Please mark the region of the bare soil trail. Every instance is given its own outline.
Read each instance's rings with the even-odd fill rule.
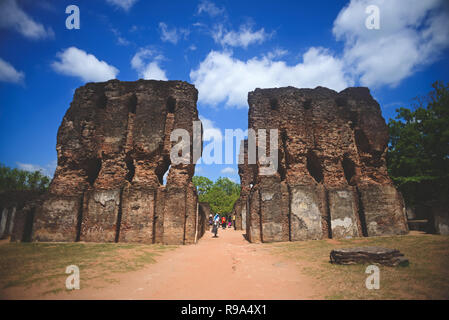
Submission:
[[[62,292],[52,295],[33,297],[33,289],[29,290],[26,298],[49,299],[197,299],[216,299],[220,300],[231,299],[306,299],[321,298],[315,283],[312,279],[301,274],[298,265],[294,262],[285,260],[279,256],[271,254],[264,245],[248,243],[244,238],[243,232],[230,229],[224,230],[220,228],[218,238],[213,238],[211,232],[207,231],[197,245],[181,246],[156,258],[157,262],[138,271],[119,274],[117,278],[118,282],[113,284],[100,282],[86,288],[82,288],[82,273],[81,277],[81,289],[70,292]],[[100,290],[97,286],[103,286]]]

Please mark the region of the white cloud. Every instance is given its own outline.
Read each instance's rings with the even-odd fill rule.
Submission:
[[[202,0],[198,6],[197,13],[200,14],[204,12],[205,13],[212,17],[214,17],[225,13],[225,9],[221,7],[217,7],[213,2],[206,0]]]
[[[282,61],[277,61],[268,55],[259,58],[255,57],[246,61],[240,60],[233,57],[231,52],[223,52],[211,51],[197,69],[190,72],[190,78],[199,91],[199,102],[214,106],[223,101],[227,107],[247,107],[247,93],[257,88],[267,88],[289,86],[312,88],[318,86],[325,86],[340,91],[353,83],[345,76],[343,63],[324,49],[311,47],[303,56],[303,61],[291,66]]]
[[[131,43],[128,40],[120,36],[118,36],[117,41],[118,44],[123,46],[127,46]]]
[[[209,27],[205,24],[200,22],[196,22],[191,25],[198,28],[207,28]]]
[[[135,54],[131,61],[132,68],[136,70],[141,78],[148,80],[150,79],[155,80],[162,80],[166,81],[168,79],[164,70],[160,68],[159,63],[165,58],[161,55],[157,55],[153,50],[142,48]]]
[[[117,44],[124,46],[126,46],[130,45],[130,43],[127,39],[122,36],[120,31],[114,28],[111,28],[112,33],[116,36],[117,40]]]
[[[266,55],[268,59],[273,59],[282,57],[288,54],[288,51],[283,49],[277,48],[267,53]]]
[[[223,168],[221,171],[222,174],[236,174],[236,170],[234,168],[230,167],[225,167],[227,168]]]
[[[213,139],[215,140],[213,141],[222,141],[222,134],[220,129],[216,127],[214,121],[213,121],[202,116],[199,117],[202,123],[203,127],[203,141],[209,141]]]
[[[273,35],[267,34],[263,28],[253,32],[251,26],[245,25],[240,26],[239,31],[227,31],[222,25],[218,25],[213,33],[213,37],[215,42],[220,44],[223,46],[241,47],[246,48],[251,44],[258,43],[258,44],[262,43]]]
[[[108,3],[124,10],[127,11],[138,1],[136,0],[106,0]]]
[[[421,68],[437,60],[449,46],[449,33],[443,30],[449,30],[449,4],[443,0],[431,0],[427,1],[411,0],[406,3],[396,0],[385,1],[381,0],[353,0],[341,10],[334,22],[333,32],[337,40],[344,41],[344,51],[340,57],[323,48],[311,47],[303,54],[303,60],[291,66],[279,59],[287,52],[279,49],[245,61],[234,57],[231,51],[211,51],[198,67],[190,71],[190,78],[199,91],[199,102],[214,106],[222,102],[228,107],[246,107],[247,93],[259,87],[264,88],[288,86],[307,87],[325,86],[338,91],[351,85],[358,84],[369,86],[395,85]],[[262,29],[257,32],[241,28],[239,32],[226,32],[222,30],[215,33],[215,41],[224,45],[245,47],[251,43],[263,41],[267,35]],[[365,12],[367,5],[377,5],[380,9],[380,30],[370,30],[365,27],[365,21],[368,16]]]
[[[25,75],[24,73],[16,70],[12,65],[1,58],[0,59],[0,81],[6,82],[17,83],[22,83],[24,79]]]
[[[98,60],[95,56],[75,47],[70,47],[57,54],[59,61],[55,61],[52,63],[52,67],[55,71],[65,75],[73,76],[81,78],[84,82],[93,82],[106,81],[111,79],[115,79],[120,70],[103,61]]]
[[[184,38],[184,39],[188,36],[189,32],[187,29],[182,29],[182,28],[178,30],[177,28],[169,29],[167,25],[163,22],[159,22],[159,27],[161,34],[161,40],[164,42],[170,42],[174,44],[178,42],[180,38]]]
[[[57,161],[52,161],[52,162],[48,164],[44,167],[39,165],[33,164],[29,164],[17,162],[16,163],[19,169],[31,172],[39,171],[43,174],[51,178],[54,174],[57,165]]]
[[[162,80],[167,81],[168,79],[164,70],[161,69],[156,61],[152,61],[154,62],[149,63],[144,71],[142,76],[144,80],[145,79]]]
[[[35,21],[26,13],[19,7],[16,0],[0,0],[0,28],[10,28],[15,30],[20,33],[24,36],[28,38],[38,40],[36,39],[54,38],[54,33],[51,28],[46,28],[41,24]]]
[[[449,45],[449,5],[442,0],[430,0],[426,1],[416,0],[403,1],[393,0],[386,1],[380,0],[352,0],[346,7],[342,9],[334,22],[333,32],[338,40],[343,40],[345,45],[343,59],[353,77],[363,85],[371,86],[390,85],[394,86],[423,66],[434,62]],[[380,10],[380,30],[370,30],[365,27],[365,21],[368,16],[365,12],[367,5],[377,5]]]

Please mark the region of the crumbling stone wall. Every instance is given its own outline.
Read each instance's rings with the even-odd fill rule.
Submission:
[[[41,207],[37,210],[33,230],[33,240],[42,241],[140,242],[145,243],[184,244],[194,242],[197,225],[197,194],[192,182],[196,159],[193,159],[193,121],[199,121],[196,105],[198,92],[191,84],[179,81],[154,81],[142,80],[131,82],[113,80],[102,83],[89,83],[77,89],[70,107],[66,113],[58,131],[57,142],[58,165],[48,193]],[[171,164],[170,151],[177,142],[170,142],[170,135],[174,129],[185,129],[190,135],[190,164]],[[168,169],[167,183],[163,186],[163,178]]]
[[[206,231],[209,227],[209,217],[212,213],[209,203],[205,202],[200,202],[199,205],[199,223],[198,234],[199,232],[198,238],[202,237],[205,233]]]
[[[21,191],[9,191],[0,193],[0,239],[6,239],[10,236],[11,241],[20,241],[27,242],[31,241],[32,228],[36,209],[38,207],[42,204],[42,192],[26,190]]]
[[[428,214],[430,217],[428,224],[427,231],[430,232],[439,234],[444,235],[449,235],[449,201],[433,201],[428,204],[430,209]]]
[[[240,151],[239,158],[238,171],[240,178],[240,187],[241,187],[239,199],[234,203],[233,213],[236,217],[236,230],[246,230],[247,228],[248,199],[249,194],[252,186],[255,182],[256,177],[257,173],[257,168],[255,164],[249,164],[248,157],[248,140],[242,140],[240,144]]]
[[[279,163],[277,172],[273,175],[261,175],[262,164],[257,163],[254,186],[248,190],[248,181],[242,179],[242,198],[247,196],[248,210],[246,225],[248,239],[253,242],[261,242],[333,238],[403,234],[408,232],[403,201],[388,175],[385,161],[388,139],[388,130],[378,105],[367,88],[348,88],[338,93],[327,88],[301,89],[288,87],[272,89],[257,89],[249,94],[249,128],[254,129],[257,135],[258,129],[265,129],[268,135],[269,129],[278,129]],[[240,176],[253,175],[246,165],[238,167],[246,172]],[[267,138],[267,150],[269,150],[269,138]]]

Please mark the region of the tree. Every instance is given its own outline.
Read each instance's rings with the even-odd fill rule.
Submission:
[[[16,168],[12,169],[0,163],[0,192],[7,191],[29,190],[38,191],[45,191],[48,187],[50,182],[50,178],[44,175],[39,171],[29,172],[24,170],[20,170]]]
[[[198,195],[202,195],[208,192],[213,185],[213,182],[209,179],[207,177],[199,176],[194,176],[192,180],[193,180],[193,183],[197,189],[197,191]]]
[[[236,202],[240,195],[240,185],[231,181],[230,179],[221,177],[220,176],[214,184],[209,178],[198,176],[193,177],[193,182],[198,191],[199,199],[200,202],[208,202],[213,213],[217,213],[223,216],[231,213],[235,202]]]
[[[441,82],[436,82],[432,85],[433,89],[426,97],[417,98],[415,104],[412,109],[402,108],[396,110],[397,114],[396,120],[390,119],[389,124],[390,140],[387,158],[388,170],[391,177],[404,196],[407,204],[412,205],[429,201],[441,201],[446,200],[449,190],[449,86]]]

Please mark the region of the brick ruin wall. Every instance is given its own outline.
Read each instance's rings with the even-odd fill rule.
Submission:
[[[194,242],[201,235],[205,218],[201,218],[196,191],[192,183],[195,167],[193,156],[193,121],[199,121],[196,105],[198,92],[193,85],[179,81],[148,81],[124,82],[113,80],[102,83],[89,83],[77,89],[70,107],[64,117],[57,136],[57,146],[58,164],[48,192],[33,212],[32,241],[134,242],[141,243],[185,244]],[[191,141],[190,164],[170,164],[170,149],[176,142],[170,142],[170,134],[175,129],[184,129],[189,132]],[[165,185],[163,184],[164,174],[168,171]]]
[[[249,94],[249,127],[257,132],[258,129],[278,129],[278,169],[275,175],[260,175],[262,164],[249,165],[247,159],[247,141],[241,149],[241,154],[246,160],[238,166],[241,179],[241,197],[233,209],[240,221],[239,227],[245,230],[249,242],[294,241],[298,240],[405,234],[408,230],[403,201],[388,175],[386,165],[386,155],[388,139],[388,130],[378,105],[367,88],[348,88],[338,93],[327,88],[303,89],[289,87],[273,89],[257,89]],[[267,150],[270,140],[267,136]]]
[[[20,241],[27,242],[31,241],[33,224],[36,208],[42,204],[42,192],[23,190],[25,191],[8,191],[0,193],[0,240],[10,238],[11,241]]]
[[[201,202],[199,203],[200,215],[200,223],[199,234],[204,235],[205,233],[209,228],[209,217],[212,213],[209,203],[205,202]]]
[[[249,207],[248,203],[249,199],[248,197],[252,187],[256,181],[257,173],[257,166],[254,164],[249,164],[248,157],[248,140],[242,140],[240,143],[240,149],[238,169],[238,173],[240,177],[240,195],[239,199],[235,203],[233,209],[233,214],[236,218],[236,230],[247,230],[247,215]]]
[[[128,242],[182,244],[194,243],[207,229],[209,210],[207,204],[199,204],[192,180],[196,163],[191,152],[191,164],[170,164],[170,132],[180,127],[192,134],[192,122],[198,120],[196,105],[197,91],[191,84],[178,81],[148,81],[124,82],[113,80],[103,83],[90,83],[78,89],[58,131],[57,142],[58,166],[48,192],[43,196],[29,193],[0,195],[0,238],[11,236],[11,241],[63,241]],[[402,199],[388,176],[385,159],[389,134],[378,104],[366,88],[349,88],[339,93],[325,88],[299,89],[290,87],[275,89],[257,89],[249,94],[249,129],[278,129],[279,165],[277,173],[269,176],[260,175],[261,164],[248,164],[248,141],[241,143],[239,173],[241,180],[241,196],[234,206],[237,229],[246,230],[248,241],[261,242],[403,234],[408,232]],[[163,186],[163,177],[168,169],[167,183]]]

